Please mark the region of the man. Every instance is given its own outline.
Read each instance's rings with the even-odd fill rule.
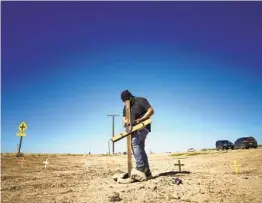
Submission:
[[[151,174],[147,155],[145,151],[145,140],[149,132],[151,132],[151,124],[148,124],[146,127],[139,131],[134,132],[132,135],[132,144],[133,152],[136,162],[136,170],[143,173],[147,178],[151,177]],[[154,111],[152,107],[147,100],[147,99],[140,97],[136,97],[131,94],[128,90],[126,90],[121,93],[121,98],[123,102],[130,100],[130,104],[131,120],[132,126],[133,126],[151,117],[154,113]],[[127,123],[126,114],[126,108],[124,105],[123,114],[123,119],[124,125],[126,128],[129,124]],[[131,172],[131,176],[132,178],[132,174]]]

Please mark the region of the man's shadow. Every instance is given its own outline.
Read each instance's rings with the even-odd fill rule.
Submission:
[[[154,174],[154,176],[148,177],[147,181],[148,180],[155,179],[159,177],[164,176],[174,177],[179,174],[189,174],[192,172],[188,171],[170,171],[166,172],[157,174]],[[135,180],[130,181],[130,178],[128,178],[128,173],[124,173],[126,174],[120,179],[124,180],[125,179],[129,181],[120,182],[123,184],[132,183],[139,183],[139,181]],[[178,181],[181,181],[179,184],[183,182],[181,180]]]
[[[149,179],[153,179],[163,176],[175,177],[176,175],[183,174],[189,174],[192,172],[188,171],[167,171],[169,172],[160,173],[155,175],[151,178]]]

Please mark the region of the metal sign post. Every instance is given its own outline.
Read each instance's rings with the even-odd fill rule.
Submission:
[[[22,142],[23,137],[26,136],[25,130],[27,129],[27,126],[25,122],[23,121],[19,126],[19,128],[18,126],[19,132],[18,131],[17,136],[19,136],[20,138],[20,143],[19,143],[17,156],[19,157],[22,156],[21,150]]]

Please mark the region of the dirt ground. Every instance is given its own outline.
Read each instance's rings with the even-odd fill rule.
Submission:
[[[104,156],[100,155],[41,155],[33,154],[29,155],[25,154],[23,169],[17,161],[14,154],[2,154],[1,161],[1,187],[1,198],[3,203],[97,203],[117,202],[152,203],[195,202],[203,203],[207,202],[214,203],[218,202],[229,203],[262,203],[262,149],[236,150],[225,152],[209,151],[202,155],[188,156],[170,156],[170,154],[150,154],[149,159],[153,175],[159,174],[159,177],[143,182],[138,182],[127,184],[120,184],[114,181],[112,177],[118,169],[127,172],[127,155]],[[182,164],[186,164],[181,169],[187,173],[178,173],[178,167],[173,165],[180,159]],[[240,173],[235,175],[233,164],[235,159],[240,166]],[[172,180],[175,176],[183,180],[183,184],[178,185],[174,184]],[[49,163],[45,169],[43,162],[47,159]]]

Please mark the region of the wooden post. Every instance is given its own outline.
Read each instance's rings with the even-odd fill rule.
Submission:
[[[128,175],[130,178],[132,167],[132,148],[131,144],[132,140],[132,134],[131,134],[127,136],[127,147],[128,163]],[[131,117],[130,106],[130,100],[128,100],[125,102],[126,106],[126,116],[127,122],[129,125],[128,127],[131,131],[132,127]]]
[[[178,160],[179,172],[181,172],[181,165],[180,160]]]

